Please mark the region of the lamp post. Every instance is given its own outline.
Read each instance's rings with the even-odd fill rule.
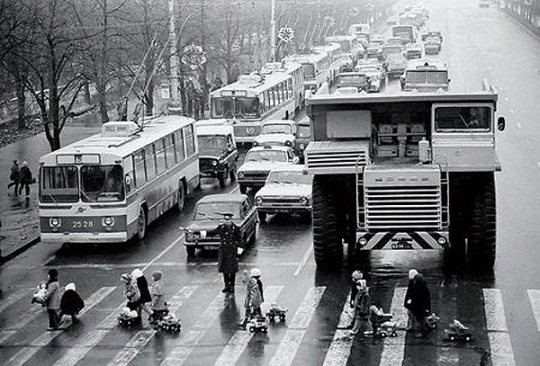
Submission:
[[[271,61],[275,61],[276,49],[276,31],[275,10],[275,0],[271,0],[271,52]]]

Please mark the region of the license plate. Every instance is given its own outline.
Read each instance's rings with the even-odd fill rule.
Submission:
[[[413,243],[405,242],[398,242],[396,243],[392,243],[391,245],[392,249],[398,249],[396,250],[403,249],[413,249],[412,244]]]
[[[203,240],[204,239],[207,237],[207,231],[203,231],[205,230],[201,231],[200,232],[200,236]]]
[[[92,220],[73,220],[71,224],[71,228],[73,229],[86,228],[93,228],[94,226],[94,221]]]

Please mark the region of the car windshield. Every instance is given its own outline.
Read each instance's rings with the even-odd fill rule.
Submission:
[[[275,150],[258,150],[256,151],[251,151],[247,153],[246,157],[246,161],[264,161],[283,162],[287,162],[287,155],[285,151]]]
[[[124,201],[124,187],[123,170],[120,165],[96,165],[94,166],[83,166],[81,169],[81,197],[84,202],[107,202]]]
[[[299,138],[310,138],[311,136],[311,127],[308,125],[299,125],[298,128],[298,133],[297,133]]]
[[[437,131],[466,131],[470,129],[489,131],[491,124],[491,109],[488,107],[438,107],[435,111],[435,123]]]
[[[225,151],[227,147],[227,137],[223,135],[215,135],[205,136],[199,135],[201,136],[197,136],[198,145],[200,153],[220,151]]]
[[[73,203],[79,201],[79,183],[78,170],[76,166],[60,166],[56,167],[43,167],[41,170],[41,183],[40,196],[41,202],[50,203]]]
[[[390,61],[395,62],[399,62],[404,60],[404,57],[400,54],[390,54],[389,56],[388,54],[387,60]]]
[[[212,118],[246,118],[251,119],[260,117],[259,112],[259,99],[256,97],[218,97],[212,98]]]
[[[219,220],[224,218],[223,213],[233,213],[233,218],[240,218],[239,211],[239,204],[235,202],[207,202],[203,203],[198,203],[194,215],[194,220]]]
[[[310,185],[312,181],[312,176],[302,171],[281,171],[277,172],[270,172],[267,182],[271,184],[293,184]]]
[[[377,67],[369,66],[361,66],[360,68],[359,66],[359,71],[366,73],[377,73],[378,71]]]
[[[406,76],[406,81],[409,83],[435,84],[448,84],[448,75],[446,71],[407,71]]]
[[[339,76],[338,79],[338,84],[343,85],[354,85],[367,83],[366,82],[367,79],[365,75],[350,75],[346,76]]]
[[[400,47],[384,47],[382,53],[384,57],[391,56],[389,55],[396,54],[401,54],[402,52],[402,48]]]
[[[292,130],[290,125],[282,124],[266,124],[262,126],[260,134],[292,134]]]

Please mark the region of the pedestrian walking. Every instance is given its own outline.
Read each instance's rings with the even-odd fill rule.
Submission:
[[[22,193],[23,187],[25,190],[25,194],[28,199],[30,192],[30,186],[34,181],[32,174],[30,170],[26,161],[24,161],[21,168],[20,167],[19,176],[19,195],[23,194]]]
[[[261,306],[264,301],[263,289],[263,285],[260,279],[262,274],[261,270],[257,268],[253,268],[250,272],[250,278],[247,283],[247,287],[246,298],[244,303],[245,311],[245,315],[243,321],[238,325],[242,328],[245,329],[248,322],[253,318],[262,316]]]
[[[14,192],[15,196],[18,196],[18,189],[19,185],[20,171],[17,160],[13,160],[13,163],[10,169],[10,174],[9,179],[12,181],[7,185],[8,191],[13,185],[14,187]]]
[[[416,323],[416,330],[415,337],[419,338],[428,336],[429,329],[426,324],[426,318],[431,312],[431,303],[430,292],[425,281],[420,273],[416,273],[413,278],[412,282],[407,291],[405,299],[405,306],[412,314]]]
[[[140,293],[139,301],[138,299],[140,309],[149,315],[149,320],[152,320],[152,311],[147,304],[152,302],[152,298],[150,294],[148,283],[144,274],[140,269],[134,269],[131,274],[132,277],[136,283]]]
[[[238,255],[242,253],[243,251],[241,240],[241,232],[239,227],[234,223],[232,221],[233,213],[223,213],[224,218],[224,222],[218,225],[217,229],[208,231],[208,235],[219,235],[220,239],[220,245],[218,249],[218,271],[223,274],[224,284],[223,293],[234,293],[235,281],[236,274],[238,271]]]
[[[369,328],[369,318],[370,312],[371,300],[365,280],[359,280],[357,283],[358,292],[356,296],[354,306],[353,322],[353,327],[351,331],[351,335],[356,335],[360,334],[361,339],[365,337],[365,333]]]
[[[357,282],[362,279],[363,279],[363,275],[361,271],[357,270],[356,270],[351,274],[351,278],[350,299],[350,307],[354,309],[354,304],[356,296],[358,292],[357,286]]]
[[[406,331],[412,332],[416,331],[416,324],[414,316],[412,312],[409,308],[409,304],[410,305],[412,300],[409,297],[411,293],[411,288],[414,287],[414,278],[418,272],[416,269],[410,269],[408,273],[408,280],[409,278],[408,286],[404,302],[404,305],[407,310],[408,319],[406,329]]]
[[[62,319],[63,315],[67,315],[71,316],[72,323],[78,323],[77,315],[84,307],[84,301],[76,291],[76,287],[74,283],[70,283],[64,287],[65,289],[61,299],[60,307],[61,311],[60,316]]]
[[[154,271],[152,274],[153,283],[151,289],[151,294],[152,298],[151,309],[152,310],[151,321],[155,321],[160,320],[165,313],[167,309],[167,305],[165,301],[165,297],[164,286],[162,279],[162,271]]]
[[[133,279],[131,275],[125,273],[121,275],[121,281],[125,284],[125,288],[124,292],[127,302],[126,306],[132,311],[134,310],[138,312],[138,316],[140,317],[139,306],[140,293],[135,280]]]
[[[46,329],[49,331],[54,331],[59,329],[58,326],[60,322],[60,316],[59,314],[61,302],[61,292],[59,283],[58,278],[58,271],[55,269],[50,269],[48,272],[48,280],[46,284],[46,292],[44,298],[44,304],[47,310],[49,321],[49,327]]]

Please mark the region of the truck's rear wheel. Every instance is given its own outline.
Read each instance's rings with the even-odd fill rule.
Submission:
[[[333,188],[332,181],[320,176],[315,176],[313,180],[313,195],[312,193],[313,204],[312,208],[313,212],[313,240],[315,261],[318,267],[323,268],[328,268],[340,261],[342,250],[341,238],[338,232],[338,210]]]
[[[490,269],[494,266],[496,255],[496,205],[495,186],[493,173],[479,175],[475,181],[475,193],[472,202],[472,212],[470,229],[468,235],[468,258],[472,268],[483,269]]]

